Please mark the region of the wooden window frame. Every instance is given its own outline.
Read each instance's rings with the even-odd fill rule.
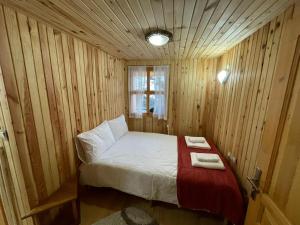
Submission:
[[[150,111],[150,95],[154,95],[158,92],[154,91],[151,91],[150,89],[150,85],[151,71],[153,74],[154,70],[154,67],[152,66],[146,66],[147,76],[147,90],[142,93],[146,95],[146,111],[147,112],[143,113],[143,117],[153,117],[153,113],[151,112]],[[130,95],[139,93],[136,91],[130,91]],[[163,93],[165,92],[161,92],[159,93]]]
[[[144,116],[147,116],[152,117],[153,115],[154,114],[150,112],[150,95],[155,94],[155,91],[151,91],[150,88],[150,82],[151,72],[153,72],[153,66],[147,66],[147,90],[143,93],[146,94],[146,113],[143,113]]]

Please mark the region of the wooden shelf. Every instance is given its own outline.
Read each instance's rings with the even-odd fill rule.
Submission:
[[[29,217],[34,216],[35,216],[43,212],[62,205],[72,202],[73,212],[76,221],[78,218],[77,205],[76,201],[78,197],[77,179],[74,177],[68,181],[63,185],[55,192],[52,194],[38,205],[32,209],[31,210],[30,212],[20,218],[25,219]]]

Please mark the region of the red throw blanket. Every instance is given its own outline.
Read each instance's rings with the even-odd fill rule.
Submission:
[[[218,151],[214,144],[210,141],[207,142],[211,145],[211,150],[207,150],[195,148],[188,148],[185,141],[184,137],[178,137],[178,163],[177,186],[177,193],[179,204],[184,208],[208,211],[215,214],[221,215],[234,224],[239,225],[243,224],[244,210],[243,199],[235,176],[226,161]],[[192,167],[191,162],[190,152],[218,153],[221,158],[226,168],[225,170],[208,169],[204,168]]]

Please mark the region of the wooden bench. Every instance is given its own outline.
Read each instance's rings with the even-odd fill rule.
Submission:
[[[32,208],[29,213],[21,217],[21,219],[25,219],[29,217],[34,217],[32,218],[36,221],[39,214],[46,211],[56,207],[62,206],[62,205],[70,203],[72,204],[72,210],[75,222],[75,224],[79,224],[79,213],[77,205],[78,193],[78,189],[77,178],[75,177],[69,180],[62,185],[58,190],[53,193],[47,198],[39,203],[36,207]]]

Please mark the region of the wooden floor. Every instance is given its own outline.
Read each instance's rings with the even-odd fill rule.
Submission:
[[[129,206],[135,206],[143,209],[151,215],[156,218],[160,225],[222,225],[224,221],[220,218],[217,218],[209,214],[200,212],[196,212],[189,210],[180,209],[174,205],[157,202],[152,203],[149,201],[136,197],[119,192],[111,189],[97,188],[91,188],[83,191],[80,198],[81,216],[81,225],[88,225],[92,224],[98,220],[107,216],[117,211]]]

